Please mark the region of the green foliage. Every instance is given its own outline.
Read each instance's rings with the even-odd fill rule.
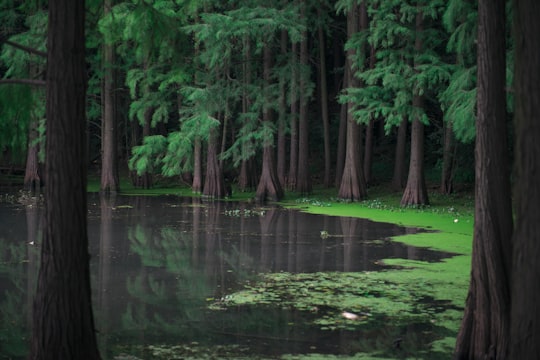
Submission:
[[[440,18],[443,7],[443,1],[434,1],[427,4],[418,4],[406,1],[374,1],[366,3],[370,17],[369,29],[360,32],[364,34],[349,38],[347,48],[357,49],[353,59],[356,76],[362,80],[363,85],[357,88],[349,88],[340,97],[340,103],[353,103],[353,114],[359,123],[368,123],[371,119],[382,117],[385,121],[385,127],[388,132],[392,127],[399,125],[404,118],[410,121],[418,119],[427,124],[429,119],[424,109],[413,106],[412,101],[415,95],[430,97],[438,93],[450,77],[450,71],[437,50],[441,47],[443,36],[437,24]],[[376,60],[373,68],[366,68],[367,45],[374,47],[376,54]],[[417,16],[422,16],[422,31],[417,30]],[[346,2],[340,2],[340,8],[345,9]]]
[[[132,149],[132,157],[129,161],[129,165],[130,169],[136,171],[138,175],[148,173],[153,174],[155,170],[160,168],[163,156],[167,147],[167,143],[166,138],[160,135],[151,136],[145,137],[142,145],[136,146]]]
[[[31,121],[40,122],[45,118],[45,93],[44,88],[38,88],[22,84],[1,84],[0,89],[0,148],[10,149],[12,161],[23,163],[28,144],[28,129]],[[3,31],[9,32],[19,30],[19,32],[8,39],[14,42],[41,51],[45,51],[45,31],[47,27],[47,15],[45,11],[32,9],[32,13],[24,14],[17,11],[28,11],[32,7],[26,8],[22,6],[11,10],[15,13],[8,12],[18,21],[14,24],[6,23]],[[4,70],[3,79],[43,79],[45,59],[41,57],[6,44],[0,51],[0,69]],[[15,27],[24,19],[24,31]],[[40,136],[37,141],[42,141],[44,137]]]

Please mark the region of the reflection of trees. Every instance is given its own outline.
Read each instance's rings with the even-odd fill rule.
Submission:
[[[112,287],[111,276],[111,266],[113,242],[113,212],[116,202],[116,196],[113,194],[106,194],[102,192],[100,195],[100,227],[99,250],[99,263],[97,281],[97,285],[93,292],[97,293],[97,302],[96,321],[100,330],[98,334],[98,342],[103,353],[106,354],[108,347],[108,336],[100,336],[103,334],[108,334],[110,327],[110,323],[108,320],[111,316],[111,291]]]
[[[196,325],[202,321],[207,298],[213,296],[213,289],[204,270],[195,266],[199,261],[196,248],[191,235],[173,227],[155,228],[139,224],[129,229],[128,236],[130,243],[130,250],[140,256],[141,266],[138,275],[127,277],[126,284],[128,292],[136,301],[130,302],[122,318],[124,328],[144,330],[149,334],[170,333],[176,336],[187,336],[196,329]]]
[[[24,229],[15,226],[10,233],[17,234],[17,243],[0,236],[0,347],[2,358],[22,358],[26,356],[28,351],[28,336],[31,323],[31,314],[33,295],[35,290],[38,261],[38,253],[40,238],[40,233],[38,229],[40,220],[40,211],[37,201],[33,201],[26,204],[25,208],[26,222],[26,239],[24,235]]]

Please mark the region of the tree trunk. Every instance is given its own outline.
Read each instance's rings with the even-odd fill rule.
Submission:
[[[287,79],[284,77],[280,77],[280,87],[279,110],[278,125],[277,148],[277,174],[282,187],[286,186],[286,116],[287,118],[286,83]],[[287,55],[287,32],[283,29],[281,32],[281,56],[285,59]]]
[[[443,153],[443,160],[441,176],[441,185],[440,189],[441,193],[446,194],[451,194],[453,191],[453,181],[454,163],[455,159],[454,155],[456,147],[453,130],[451,121],[445,124],[444,138]]]
[[[24,188],[32,193],[40,192],[42,185],[39,166],[39,145],[40,144],[36,143],[38,134],[38,130],[37,129],[38,123],[37,119],[31,119],[29,126],[28,146],[27,153],[25,170],[24,183]]]
[[[406,152],[407,134],[408,122],[406,118],[403,118],[398,128],[394,162],[394,166],[392,182],[392,188],[397,191],[401,191],[404,189],[405,181],[405,166]]]
[[[297,181],[296,190],[303,195],[307,195],[312,192],[312,188],[309,167],[310,163],[309,158],[309,127],[308,108],[307,87],[308,82],[307,75],[304,71],[301,72],[299,89],[301,94],[300,98],[298,138],[299,143]],[[300,63],[303,69],[307,69],[309,67],[308,60],[308,45],[307,32],[304,32],[302,41],[300,44]]]
[[[202,166],[202,146],[200,138],[196,137],[194,141],[193,147],[194,145],[193,156],[194,158],[193,171],[192,192],[198,194],[202,192],[203,185]]]
[[[509,289],[509,273],[511,265],[512,208],[510,194],[508,150],[507,139],[505,80],[505,0],[480,0],[478,4],[478,77],[475,161],[475,215],[471,277],[464,317],[457,337],[456,348],[456,356],[461,359],[508,359],[510,298]],[[528,312],[527,318],[537,305],[523,310]],[[518,277],[526,277],[530,274],[520,273]]]
[[[514,0],[513,4],[515,45],[515,98],[516,160],[515,164],[517,175],[514,194],[516,195],[516,224],[513,240],[512,294],[510,354],[508,358],[515,359],[532,359],[537,357],[540,352],[540,295],[538,284],[540,277],[540,268],[538,260],[540,256],[540,189],[538,185],[538,174],[540,174],[540,110],[538,104],[540,104],[540,68],[540,49],[537,36],[540,32],[540,8],[538,2],[533,0]]]
[[[374,134],[374,129],[376,120],[372,118],[369,122],[366,128],[365,140],[364,161],[363,165],[364,167],[364,175],[367,186],[371,182],[372,164],[373,160]],[[374,69],[376,61],[376,54],[374,46],[370,46],[369,67],[370,69]]]
[[[257,184],[257,176],[254,161],[254,156],[251,155],[254,145],[250,139],[249,142],[242,143],[242,159],[240,171],[238,179],[238,186],[241,191],[251,191]],[[243,66],[244,76],[244,87],[242,103],[242,110],[244,114],[246,114],[251,111],[252,102],[250,98],[249,93],[246,89],[252,84],[251,49],[251,43],[248,36],[244,41],[244,62]]]
[[[328,87],[327,83],[326,60],[325,35],[322,26],[319,26],[318,30],[319,52],[320,82],[320,87],[321,117],[323,125],[324,158],[324,187],[330,187],[331,160],[330,141],[329,116],[328,101]],[[322,11],[320,6],[317,11],[320,19],[322,18]]]
[[[364,159],[363,164],[364,176],[366,183],[366,187],[370,183],[371,179],[371,175],[373,154],[373,148],[374,126],[375,122],[372,118],[366,128],[365,135],[365,140]]]
[[[401,206],[416,205],[427,205],[429,202],[425,181],[424,166],[424,124],[417,118],[412,120],[411,139],[411,152],[408,177],[407,183],[401,201]],[[415,50],[419,54],[423,46],[420,35],[423,31],[423,15],[419,11],[416,16],[416,33]],[[413,94],[413,107],[424,109],[424,101],[422,96],[418,94]]]
[[[297,83],[298,79],[297,62],[297,43],[292,43],[291,55],[293,58],[293,68],[291,76],[291,84],[290,126],[290,148],[289,169],[287,181],[287,189],[295,191],[297,186],[298,154],[298,96]]]
[[[273,135],[269,134],[263,141],[263,157],[262,170],[255,196],[258,202],[264,202],[265,200],[278,201],[283,197],[283,190],[278,179],[277,174],[274,157],[274,152]],[[268,87],[270,80],[270,74],[272,66],[272,55],[269,45],[265,45],[263,58],[264,56],[263,77]],[[263,122],[270,124],[274,122],[274,111],[270,108],[265,108],[263,111]],[[265,89],[265,96],[269,96],[267,89]]]
[[[345,154],[347,127],[347,113],[348,105],[344,102],[340,107],[340,114],[338,138],[337,150],[336,165],[335,184],[338,189],[341,185],[341,179],[342,179],[345,160]],[[343,87],[344,89],[348,87],[348,73],[349,71],[346,65],[343,78]]]
[[[103,44],[103,64],[104,70],[102,84],[102,150],[101,173],[101,183],[100,188],[102,192],[117,192],[119,188],[118,163],[118,153],[117,144],[118,140],[117,127],[115,83],[115,72],[114,68],[115,62],[115,51],[113,45]],[[112,4],[112,0],[104,0],[104,14],[108,14],[111,10]]]
[[[218,146],[217,142],[216,129],[211,129],[208,142],[207,152],[206,173],[203,191],[203,195],[212,198],[221,198],[225,197],[225,189],[223,175],[222,171],[219,165],[217,150]]]
[[[86,90],[85,37],[84,30],[85,2],[81,0],[54,0],[49,2],[47,89],[46,113],[47,121],[45,212],[45,224],[37,289],[34,302],[32,335],[29,359],[100,359],[96,340],[91,298],[87,227],[87,199],[86,188],[87,182],[85,97]]]
[[[356,123],[351,111],[352,104],[349,104],[347,114],[347,126],[345,163],[340,188],[338,194],[338,198],[354,201],[364,200],[367,196],[367,191],[362,167],[360,166],[361,150],[361,142],[360,125]],[[360,30],[360,18],[365,10],[365,4],[359,5],[354,5],[348,13],[347,20],[348,37],[350,38]],[[349,87],[356,87],[360,85],[354,75],[354,70],[352,64],[352,59],[354,55],[354,50],[350,49],[348,52],[348,57],[347,64],[349,77],[348,82]]]
[[[409,166],[408,179],[401,201],[401,206],[416,205],[427,205],[429,202],[425,181],[424,170],[424,124],[419,119],[415,119],[412,124],[411,135],[411,153]]]

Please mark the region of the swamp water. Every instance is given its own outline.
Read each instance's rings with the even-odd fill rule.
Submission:
[[[89,240],[94,311],[100,348],[104,359],[177,359],[222,358],[269,359],[306,354],[352,355],[359,353],[376,353],[389,358],[404,358],[429,353],[429,343],[439,336],[435,325],[411,315],[408,321],[396,321],[374,314],[377,309],[351,307],[346,313],[333,303],[348,300],[340,295],[353,285],[360,283],[355,297],[376,300],[382,292],[373,289],[392,286],[379,279],[369,284],[353,276],[387,269],[380,259],[397,258],[436,261],[451,255],[391,242],[389,238],[420,231],[415,229],[361,219],[315,215],[275,206],[261,206],[247,203],[207,201],[196,198],[119,196],[111,200],[90,194],[89,199]],[[41,209],[34,204],[0,204],[0,359],[23,358],[26,352],[33,290],[36,284],[39,253]],[[430,311],[437,311],[438,304],[430,304]],[[394,310],[401,313],[398,299]],[[407,298],[411,294],[396,294]]]

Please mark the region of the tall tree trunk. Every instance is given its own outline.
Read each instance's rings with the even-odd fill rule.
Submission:
[[[276,166],[274,158],[274,144],[273,135],[269,134],[263,141],[263,149],[262,170],[255,196],[258,202],[263,202],[266,200],[279,201],[283,196],[283,189],[280,184],[277,174]],[[263,76],[267,86],[270,86],[270,74],[272,67],[272,53],[269,45],[268,44],[264,46],[263,54]],[[270,108],[265,108],[263,111],[263,122],[264,122],[263,126],[269,126],[274,120],[274,111]],[[267,89],[265,89],[265,96],[269,96]]]
[[[211,129],[208,141],[207,152],[206,172],[203,193],[204,196],[215,198],[221,198],[225,197],[225,189],[223,175],[222,171],[219,165],[217,150],[218,146],[217,141],[216,129]]]
[[[118,161],[118,155],[117,142],[118,144],[116,105],[115,84],[115,72],[114,68],[115,62],[115,51],[113,45],[103,44],[103,64],[104,70],[102,84],[102,138],[101,181],[100,188],[102,192],[117,192],[119,188]],[[104,15],[108,14],[111,10],[113,4],[113,0],[104,0]]]
[[[30,121],[28,131],[27,153],[26,160],[24,182],[24,188],[32,193],[39,192],[41,189],[42,184],[41,171],[39,161],[39,151],[40,147],[38,140],[39,132],[38,134],[39,119],[32,115]],[[45,72],[42,66],[34,65],[29,65],[29,75],[34,78]],[[43,89],[32,89],[33,92],[40,91]]]
[[[372,118],[369,122],[366,128],[365,137],[365,141],[364,160],[363,164],[364,170],[364,174],[366,185],[371,182],[372,164],[373,160],[374,134],[374,129],[376,120]],[[374,70],[375,64],[376,53],[374,47],[370,45],[369,68]]]
[[[323,125],[324,158],[324,187],[330,187],[331,160],[329,119],[328,98],[327,72],[326,69],[326,51],[325,36],[323,27],[319,26],[318,30],[319,52],[320,82],[320,87],[321,118]],[[319,19],[322,19],[322,11],[320,7],[317,10]]]
[[[254,158],[252,154],[254,145],[250,139],[249,141],[242,144],[242,159],[240,171],[238,179],[238,186],[241,191],[251,191],[257,184],[257,176]],[[242,102],[242,112],[246,114],[252,111],[252,101],[250,97],[249,92],[247,89],[252,83],[251,51],[251,42],[248,36],[244,40],[244,62],[243,66],[244,76],[244,88]]]
[[[392,182],[392,188],[397,191],[402,191],[404,187],[405,183],[405,166],[406,152],[407,134],[408,122],[406,118],[403,118],[398,128],[397,137],[394,160],[394,166]]]
[[[414,119],[412,124],[411,135],[411,151],[407,183],[401,200],[401,206],[416,205],[427,205],[429,202],[425,180],[424,171],[424,124],[418,119]],[[416,101],[412,100],[418,104],[423,102],[419,96],[415,96]]]
[[[440,189],[441,193],[446,194],[451,194],[453,191],[453,179],[455,156],[454,156],[456,149],[456,144],[453,131],[452,124],[450,121],[445,124],[443,147],[443,157],[441,177],[441,185]]]
[[[540,278],[540,268],[538,260],[540,256],[540,189],[538,185],[538,174],[540,174],[540,107],[540,68],[540,49],[537,36],[540,32],[540,7],[538,2],[533,0],[514,0],[513,4],[515,45],[515,109],[516,151],[515,164],[517,175],[514,194],[516,194],[516,224],[513,240],[513,254],[511,306],[511,341],[509,359],[532,359],[540,355],[540,310],[537,306],[540,302],[540,291],[537,283]]]
[[[411,139],[411,153],[410,157],[408,179],[401,201],[401,206],[414,205],[427,205],[429,202],[425,181],[424,166],[424,125],[420,119],[416,118],[412,120]],[[419,11],[416,16],[416,34],[415,49],[417,53],[421,52],[423,46],[421,36],[423,29],[423,14]],[[418,94],[413,94],[413,107],[424,109],[424,101],[422,96]],[[413,64],[416,66],[419,64]]]
[[[312,188],[309,167],[310,163],[309,158],[309,129],[308,106],[308,100],[307,91],[308,79],[305,71],[309,68],[308,59],[308,43],[307,32],[304,32],[303,39],[300,44],[300,63],[303,70],[300,76],[300,106],[299,110],[298,135],[299,150],[298,155],[298,166],[296,190],[301,194],[306,195],[312,193]],[[302,16],[305,20],[305,15]],[[304,1],[304,7],[306,6]]]
[[[287,188],[290,190],[296,190],[297,183],[298,157],[298,91],[297,87],[298,81],[297,61],[298,44],[293,42],[291,51],[292,61],[291,87],[290,114],[290,135],[289,168],[287,182]]]
[[[286,85],[287,77],[280,77],[280,89],[279,108],[278,125],[277,148],[277,174],[282,187],[286,186],[286,127],[287,109],[286,92],[287,94]],[[280,42],[281,48],[281,56],[286,60],[287,52],[287,31],[282,29]]]
[[[27,151],[25,171],[24,182],[24,188],[29,191],[33,193],[40,191],[42,183],[40,174],[39,161],[39,145],[37,142],[38,132],[37,128],[38,124],[38,119],[31,119],[29,126],[28,147]]]
[[[340,105],[339,129],[338,134],[336,165],[335,184],[338,189],[341,185],[345,161],[345,153],[347,130],[347,116],[348,104],[344,103]],[[348,77],[349,70],[346,65],[343,78],[343,87],[344,89],[348,87]]]
[[[193,159],[193,175],[192,188],[192,192],[198,194],[202,192],[203,185],[202,166],[202,146],[200,138],[196,137],[194,140]]]
[[[32,336],[29,359],[100,359],[96,340],[91,298],[87,227],[86,117],[85,109],[86,93],[85,37],[85,0],[54,0],[49,2],[47,89],[46,113],[47,122],[45,210],[45,225],[38,282],[34,303]]]
[[[374,130],[375,120],[371,119],[368,124],[366,128],[365,134],[363,168],[364,176],[366,183],[366,187],[370,183],[371,179],[371,174],[373,158],[373,146]]]
[[[146,171],[141,175],[137,175],[136,180],[136,186],[144,189],[148,189],[152,187],[153,183],[153,177],[150,172]],[[144,142],[145,138],[151,135],[151,121],[152,117],[153,109],[150,108],[145,111],[144,118],[144,124],[142,128],[142,137],[141,142]]]
[[[461,359],[508,359],[510,315],[509,273],[511,266],[512,207],[510,193],[506,114],[505,75],[505,0],[479,0],[478,7],[478,74],[475,164],[475,215],[471,278],[464,316],[457,338],[456,347],[456,356]],[[535,305],[525,311],[534,311]],[[517,277],[530,275],[521,273]]]
[[[361,150],[361,142],[360,125],[356,123],[351,111],[352,104],[348,104],[347,119],[346,151],[344,169],[338,194],[338,198],[354,201],[365,199],[367,196],[367,191],[362,167],[360,166]],[[347,16],[347,31],[349,39],[358,32],[362,26],[363,30],[367,24],[360,26],[361,18],[366,10],[364,2],[360,5],[354,5],[349,12]],[[352,65],[352,60],[354,56],[354,49],[349,49],[348,54],[347,66],[349,76],[348,83],[351,88],[361,86],[354,75],[354,68]]]

